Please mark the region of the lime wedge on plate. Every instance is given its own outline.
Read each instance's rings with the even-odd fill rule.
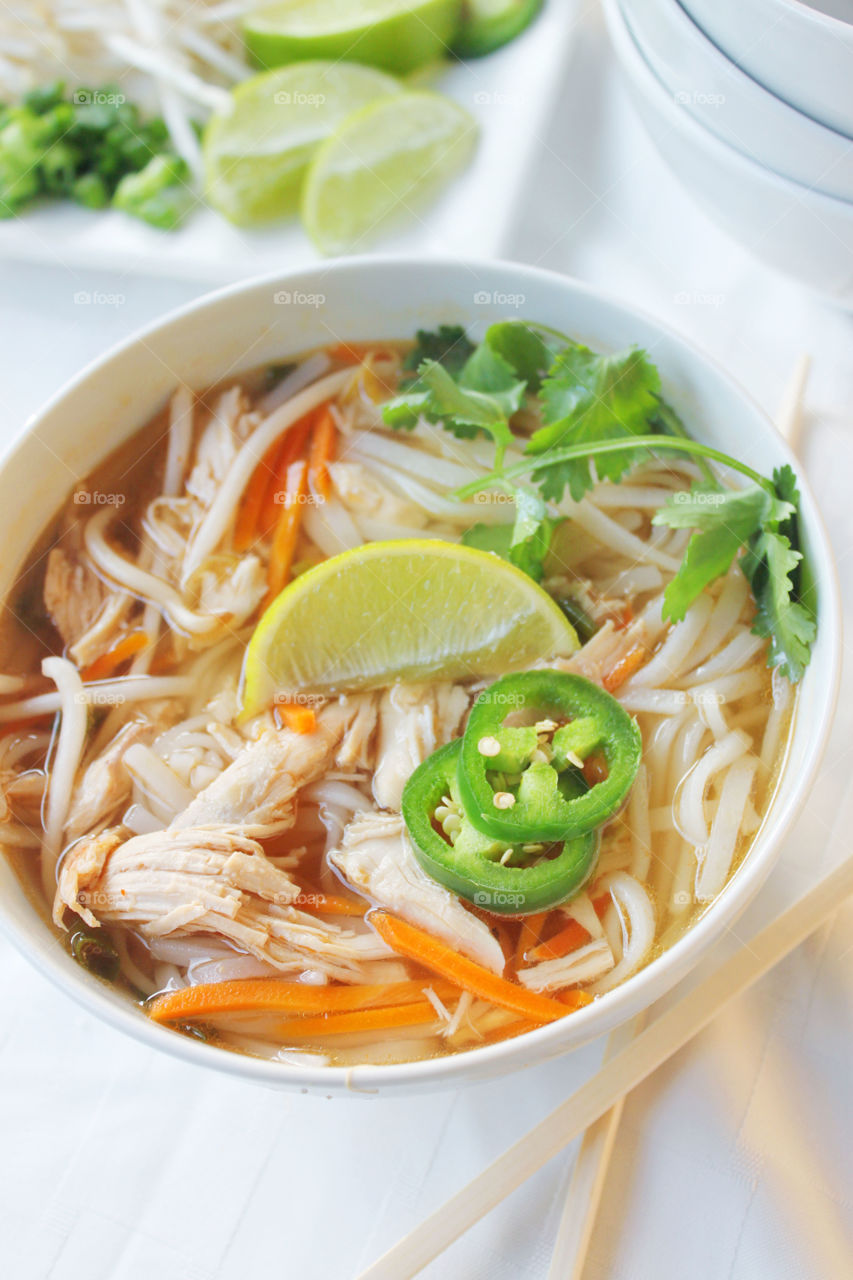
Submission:
[[[487,54],[516,38],[537,15],[543,6],[544,0],[467,0],[463,6],[463,17],[461,25],[452,43],[453,53],[460,58],[480,57]]]
[[[400,83],[384,73],[354,63],[306,62],[248,78],[233,90],[229,109],[213,115],[204,133],[203,147],[208,201],[235,223],[242,224],[268,220],[295,210],[307,164],[316,149],[348,115],[370,103],[400,92]]]
[[[290,0],[284,3],[261,5],[243,19],[243,36],[250,55],[260,65],[268,68],[314,58],[343,59],[364,63],[402,74],[445,55],[458,28],[462,6],[460,0]]]
[[[243,695],[244,715],[255,715],[277,696],[301,692],[332,693],[384,685],[399,679],[408,681],[483,677],[525,667],[539,659],[570,654],[579,646],[575,631],[552,599],[523,572],[492,554],[456,544],[422,540],[376,542],[333,557],[298,577],[270,605],[252,636],[245,661]]]
[[[451,99],[426,91],[405,93],[376,102],[347,118],[319,149],[309,170],[302,196],[302,217],[307,231],[323,253],[338,253],[361,249],[388,220],[421,204],[463,167],[473,153],[477,127],[466,111]]]

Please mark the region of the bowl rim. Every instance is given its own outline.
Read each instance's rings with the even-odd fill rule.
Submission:
[[[853,43],[853,24],[814,8],[800,0],[771,0],[777,8],[787,9],[792,17],[802,21],[806,27],[826,27],[828,35],[833,39],[842,39]],[[766,7],[769,0],[759,0],[760,5]]]
[[[551,270],[505,260],[387,254],[342,258],[293,271],[275,271],[217,288],[147,323],[88,363],[55,392],[0,455],[1,471],[27,446],[38,425],[108,365],[157,332],[258,289],[299,288],[321,276],[369,273],[373,270],[454,271],[502,275],[509,285],[528,281],[559,286],[581,303],[601,304],[660,333],[694,365],[699,364],[745,404],[775,440],[777,449],[794,469],[809,512],[808,525],[814,563],[820,563],[821,625],[828,637],[818,730],[809,741],[798,777],[762,836],[762,859],[744,861],[726,887],[680,939],[632,978],[566,1019],[488,1046],[415,1062],[342,1066],[311,1066],[251,1057],[192,1040],[146,1018],[135,1005],[84,972],[71,969],[57,947],[34,943],[26,927],[0,902],[0,929],[38,970],[79,1004],[114,1027],[173,1056],[253,1083],[327,1095],[441,1089],[506,1073],[569,1052],[630,1017],[638,990],[651,988],[642,1007],[650,1006],[686,975],[747,906],[777,861],[781,842],[798,815],[822,759],[833,720],[841,667],[841,613],[839,584],[832,549],[813,493],[792,450],[754,398],[713,358],[668,325],[608,291]],[[566,1045],[560,1033],[568,1021],[577,1032]],[[45,923],[44,944],[55,942]],[[535,1044],[539,1052],[527,1058],[526,1047]]]
[[[643,80],[643,90],[649,98],[655,96],[657,109],[667,117],[667,122],[688,141],[699,141],[703,148],[716,153],[716,158],[725,167],[738,169],[747,177],[777,188],[778,193],[803,205],[811,203],[828,216],[849,220],[853,227],[853,203],[819,190],[780,174],[740,151],[713,132],[696,116],[680,109],[663,83],[648,62],[629,25],[618,0],[602,0],[606,21],[618,60],[627,68],[629,74]]]
[[[737,109],[740,117],[749,117],[762,99],[760,110],[766,119],[775,126],[786,124],[797,131],[796,142],[803,143],[808,133],[824,147],[832,147],[848,161],[853,153],[853,137],[826,123],[811,116],[799,107],[775,94],[741,66],[705,32],[690,12],[679,2],[655,8],[642,0],[620,0],[619,7],[633,39],[649,68],[665,89],[669,88],[650,64],[644,49],[652,43],[645,36],[655,37],[664,24],[684,42],[690,41],[692,59],[704,58],[710,77],[727,79],[742,97]],[[788,180],[836,199],[843,199],[795,178]],[[769,168],[751,153],[739,151],[764,168]],[[702,119],[694,113],[685,112],[695,119]],[[721,134],[709,129],[715,137],[722,138]]]

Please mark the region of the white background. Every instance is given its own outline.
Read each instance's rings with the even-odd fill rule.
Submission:
[[[594,1072],[602,1045],[491,1085],[414,1099],[329,1101],[262,1090],[189,1068],[122,1037],[63,999],[0,939],[0,1273],[16,1280],[240,1280],[249,1275],[320,1280],[347,1280]],[[852,911],[849,907],[629,1099],[585,1275],[588,1280],[842,1280],[853,1274]],[[756,265],[710,224],[663,167],[629,111],[596,16],[582,19],[548,135],[537,140],[536,176],[507,254],[591,280],[667,321],[715,354],[772,414],[801,351],[812,355],[803,456],[833,537],[848,606],[853,592],[852,320]],[[50,392],[115,340],[203,290],[199,285],[65,268],[1,267],[2,444],[11,439]],[[556,1159],[424,1274],[444,1280],[544,1280],[570,1167],[570,1151]],[[743,938],[849,851],[853,806],[847,798],[853,724],[848,671],[836,729],[820,782],[771,882],[737,931]],[[74,300],[81,291],[113,298],[83,306]]]

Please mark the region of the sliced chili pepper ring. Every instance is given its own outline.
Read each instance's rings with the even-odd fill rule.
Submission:
[[[618,810],[633,783],[641,758],[642,740],[636,723],[613,696],[583,676],[551,670],[539,670],[506,675],[480,694],[471,712],[464,736],[459,767],[459,787],[463,807],[471,823],[487,836],[514,844],[539,840],[566,841],[599,827]],[[519,714],[527,718],[535,714],[538,723],[554,724],[550,761],[531,755],[521,769],[509,775],[494,771],[494,759],[505,761],[503,721]],[[603,755],[607,775],[591,785],[580,782],[579,767],[591,753]],[[498,744],[502,753],[490,755],[482,750],[482,743]]]
[[[591,832],[567,842],[552,856],[545,856],[547,849],[525,850],[523,843],[512,849],[506,862],[500,860],[506,855],[500,844],[479,832],[467,821],[459,797],[457,774],[463,742],[458,739],[433,753],[409,778],[403,791],[402,811],[418,860],[427,873],[460,897],[495,914],[522,915],[544,910],[574,896],[593,872],[597,859],[599,844],[597,833]],[[456,827],[454,842],[442,829],[440,813],[443,807],[447,810],[448,828]]]

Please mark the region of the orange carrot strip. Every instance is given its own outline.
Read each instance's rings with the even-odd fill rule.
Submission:
[[[246,551],[257,538],[260,518],[271,477],[275,480],[277,473],[277,461],[282,448],[281,441],[276,441],[267,451],[251,476],[239,510],[234,535],[234,546],[237,551]]]
[[[293,703],[276,703],[277,710],[285,726],[292,731],[301,734],[309,734],[315,731],[317,725],[316,714],[311,707],[303,706]]]
[[[281,512],[282,496],[286,491],[287,477],[291,464],[304,456],[307,441],[314,423],[315,415],[313,411],[295,423],[286,433],[282,440],[272,469],[268,476],[268,483],[258,521],[258,536],[266,536],[274,531]]]
[[[520,985],[497,976],[482,966],[459,954],[446,944],[384,910],[374,910],[367,917],[377,932],[395,952],[421,964],[481,998],[514,1011],[537,1022],[549,1022],[566,1015],[566,1007],[557,1001],[528,990]]]
[[[538,942],[549,912],[543,911],[525,916],[522,921],[515,957],[515,964],[516,968],[524,964],[528,953]]]
[[[121,640],[110,650],[100,656],[80,673],[83,681],[91,681],[103,679],[112,674],[121,664],[134,656],[151,643],[151,637],[146,632],[136,631],[126,636]]]
[[[319,415],[313,429],[309,461],[311,484],[314,490],[323,497],[327,496],[331,486],[331,477],[327,465],[334,458],[337,435],[337,429],[331,411],[326,407]]]
[[[371,353],[389,355],[390,349],[380,344],[370,343],[341,343],[329,350],[328,355],[334,362],[353,365],[363,363],[365,357]]]
[[[351,344],[343,342],[328,350],[329,358],[338,363],[349,364],[358,364],[362,362],[367,349],[363,344]]]
[[[605,893],[592,900],[594,908],[600,919],[604,913],[610,905],[612,900],[610,893]]]
[[[578,1009],[586,1006],[593,1002],[593,997],[587,992],[580,989],[574,988],[556,994],[557,999],[568,1007],[570,1011],[574,1011]]]
[[[365,901],[357,898],[327,893],[323,890],[302,882],[299,896],[292,904],[300,910],[322,914],[361,917],[366,913],[368,905]]]
[[[416,1003],[357,1011],[291,1018],[280,1024],[277,1031],[285,1041],[294,1038],[313,1038],[344,1034],[360,1033],[438,1022],[439,1016],[435,1008],[427,999]]]
[[[643,666],[648,656],[646,648],[641,645],[637,645],[621,658],[603,678],[603,685],[608,692],[613,693],[632,675]]]
[[[429,986],[443,1001],[461,994],[457,986],[432,980],[409,980],[382,984],[313,986],[271,978],[231,980],[212,984],[201,984],[167,992],[152,998],[145,1007],[149,1016],[157,1022],[183,1021],[223,1014],[247,1012],[281,1012],[289,1014],[335,1013],[360,1010],[387,1005],[400,1005],[423,1001],[425,987]]]
[[[528,961],[535,962],[563,957],[588,941],[590,936],[587,930],[575,920],[571,920],[560,931],[550,938],[540,943],[528,952]]]
[[[287,474],[285,498],[275,529],[268,570],[268,603],[287,585],[294,556],[301,522],[304,500],[308,492],[308,466],[306,461],[293,463]]]

